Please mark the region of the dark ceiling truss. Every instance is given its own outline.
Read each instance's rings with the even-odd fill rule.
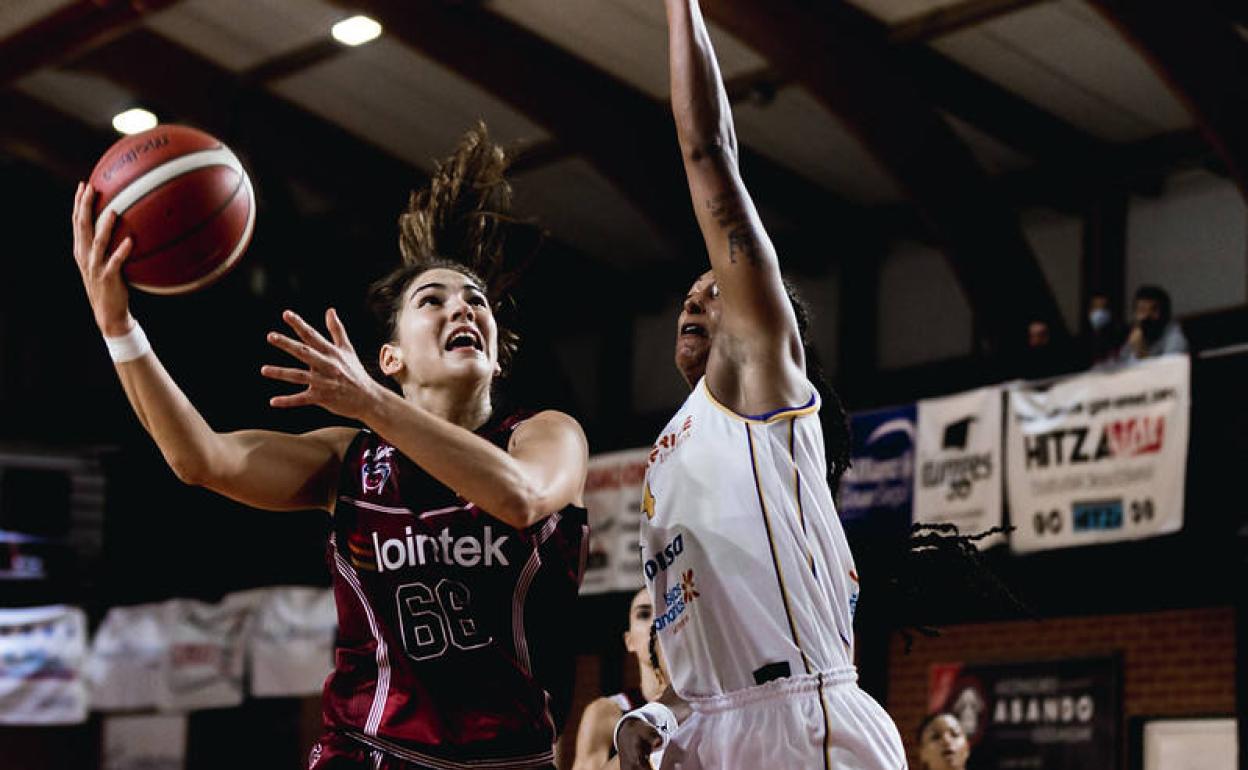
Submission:
[[[709,18],[763,54],[776,67],[792,74],[844,122],[903,189],[933,233],[976,314],[978,328],[992,336],[988,341],[997,345],[1033,318],[1060,319],[1057,303],[1019,225],[1017,216],[996,194],[968,150],[913,81],[874,22],[812,7],[798,0],[775,0],[764,6],[744,0],[704,0],[703,7]]]
[[[1248,14],[1240,3],[1237,14],[1230,13],[1232,6],[1219,0],[1195,0],[1181,5],[1123,0],[1089,0],[1094,7],[1119,28],[1127,39],[1133,42],[1195,116],[1204,137],[1224,161],[1244,196],[1248,198],[1248,46],[1231,24]]]
[[[157,11],[174,4],[177,0],[78,0],[59,9],[0,41],[3,55],[0,59],[0,85],[6,85],[35,70],[69,61],[81,52],[126,34],[136,26],[143,15]]]

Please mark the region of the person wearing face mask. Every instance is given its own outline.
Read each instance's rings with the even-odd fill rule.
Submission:
[[[1095,293],[1089,298],[1088,313],[1088,325],[1084,340],[1084,351],[1087,356],[1088,365],[1093,368],[1098,368],[1115,362],[1126,332],[1115,317],[1111,309],[1109,295],[1102,293]]]
[[[956,715],[950,712],[938,712],[929,715],[921,722],[917,732],[918,746],[919,770],[966,770],[970,754],[969,742],[961,724]]]
[[[91,186],[80,183],[73,212],[74,254],[95,317],[133,410],[179,478],[260,510],[321,510],[329,514],[326,555],[339,619],[333,664],[322,695],[324,733],[311,751],[309,770],[410,770],[467,767],[554,770],[553,744],[567,702],[571,657],[566,655],[565,619],[572,616],[585,558],[587,523],[582,501],[587,462],[587,442],[577,421],[560,412],[521,413],[495,408],[491,388],[516,348],[517,336],[497,321],[489,276],[499,276],[511,191],[503,176],[507,159],[480,124],[436,171],[400,219],[401,265],[371,287],[370,301],[387,331],[377,364],[394,389],[370,377],[333,308],[325,315],[326,336],[289,310],[283,316],[293,334],[269,333],[268,341],[303,365],[263,366],[261,375],[297,388],[269,400],[273,407],[319,406],[338,417],[338,425],[300,434],[266,430],[214,431],[164,368],[131,313],[121,269],[130,250],[128,239],[110,255],[105,252],[116,216],[94,223]],[[237,537],[225,537],[221,552],[227,555]]]
[[[1119,350],[1117,359],[1119,363],[1132,363],[1145,359],[1168,354],[1189,352],[1189,344],[1178,323],[1172,319],[1170,297],[1164,289],[1153,285],[1144,285],[1135,292],[1133,321],[1125,341]]]

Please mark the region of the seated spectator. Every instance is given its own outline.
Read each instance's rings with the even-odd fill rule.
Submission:
[[[1188,342],[1178,323],[1171,318],[1171,305],[1169,295],[1159,286],[1145,285],[1137,290],[1134,300],[1134,319],[1126,340],[1119,350],[1117,358],[1119,363],[1132,363],[1145,359],[1173,353],[1186,353],[1189,349]]]
[[[1093,368],[1115,363],[1126,333],[1121,323],[1114,315],[1108,295],[1101,292],[1090,295],[1087,315],[1088,329],[1083,342],[1083,351],[1087,358],[1088,365]]]
[[[1069,345],[1054,340],[1049,322],[1041,319],[1034,319],[1028,324],[1025,343],[1016,372],[1020,376],[1027,379],[1040,379],[1072,371],[1075,363]]]
[[[918,731],[918,748],[919,770],[966,770],[970,751],[967,736],[957,716],[950,712],[938,712],[929,715],[921,722]]]

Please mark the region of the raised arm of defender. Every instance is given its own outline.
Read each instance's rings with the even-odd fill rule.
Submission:
[[[794,314],[783,287],[777,256],[739,174],[737,144],[729,103],[707,29],[696,0],[665,0],[669,27],[669,51],[672,108],[694,208],[707,248],[723,307],[716,344],[712,348],[706,371],[707,383],[720,401],[742,413],[759,413],[804,402],[810,396],[804,376],[804,354]]]

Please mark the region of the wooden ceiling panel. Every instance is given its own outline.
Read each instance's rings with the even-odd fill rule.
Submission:
[[[855,6],[891,26],[903,23],[928,14],[967,4],[967,0],[849,0],[850,4]]]
[[[328,37],[331,26],[348,15],[340,9],[320,0],[184,0],[161,12],[147,17],[144,22],[151,28],[227,70],[241,72],[272,58]]]
[[[669,91],[666,23],[663,5],[655,0],[577,0],[573,2],[552,2],[548,0],[492,0],[486,4],[492,10],[529,29],[655,98],[666,99]],[[735,38],[711,24],[710,29],[721,69],[727,79],[757,70],[767,64],[760,56]]]
[[[678,258],[669,243],[632,204],[585,159],[569,158],[514,177],[516,207],[522,214],[535,217],[541,226],[563,241],[620,267],[632,269]]]
[[[396,41],[385,37],[271,84],[271,89],[280,95],[421,168],[431,169],[433,160],[444,156],[452,149],[464,131],[480,118],[485,120],[495,139],[505,143],[529,144],[548,138],[538,126],[473,84]]]
[[[0,40],[31,25],[41,19],[71,4],[75,0],[3,0],[0,4]]]
[[[86,125],[96,129],[112,131],[111,120],[118,112],[136,105],[137,101],[133,92],[105,77],[99,75],[60,70],[44,69],[31,74],[21,79],[14,84],[17,89],[47,105],[80,121]]]
[[[933,41],[933,48],[1104,141],[1129,142],[1193,126],[1191,116],[1128,43],[1081,0],[1064,0],[1037,5]]]
[[[890,177],[842,124],[802,87],[790,86],[779,91],[773,101],[763,104],[747,100],[734,106],[734,116],[740,141],[802,176],[839,193],[852,202],[867,204],[894,202],[903,199],[903,194]]]

